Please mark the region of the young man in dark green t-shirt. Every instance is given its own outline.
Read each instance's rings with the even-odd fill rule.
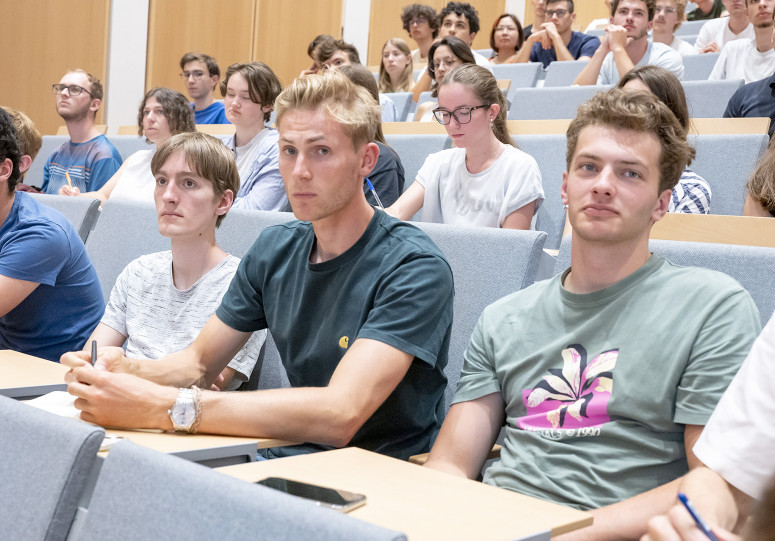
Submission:
[[[126,358],[120,348],[100,350],[96,371],[84,353],[65,354],[61,362],[75,370],[67,377],[70,392],[84,400],[78,402],[83,419],[111,426],[156,428],[263,437],[309,442],[287,450],[287,454],[352,445],[402,458],[427,450],[438,432],[444,412],[445,367],[452,319],[452,273],[440,250],[420,231],[368,205],[361,185],[378,160],[378,148],[373,142],[381,112],[367,91],[353,84],[336,70],[296,80],[276,99],[277,123],[280,134],[280,169],[294,214],[301,220],[266,229],[244,258],[221,305],[189,347],[153,363]],[[197,389],[196,385],[208,388],[253,331],[268,327],[277,345],[292,388],[240,393],[220,393]]]

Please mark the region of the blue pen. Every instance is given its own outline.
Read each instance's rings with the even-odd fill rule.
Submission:
[[[678,498],[694,520],[697,527],[706,537],[712,541],[719,541],[718,537],[713,533],[698,513],[686,495],[682,493],[678,493]]]
[[[376,201],[380,208],[384,211],[385,209],[379,198],[377,193],[373,186],[368,177],[365,177],[365,182],[366,182]]]

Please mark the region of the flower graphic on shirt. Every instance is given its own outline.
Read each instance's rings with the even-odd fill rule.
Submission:
[[[588,362],[587,350],[579,344],[571,344],[561,354],[564,362],[562,369],[551,369],[534,388],[523,392],[524,401],[529,414],[520,420],[523,428],[529,427],[564,428],[571,424],[575,427],[600,425],[610,420],[606,411],[613,384],[613,370],[615,366],[619,350],[613,349],[601,353]],[[577,422],[571,421],[569,416]]]

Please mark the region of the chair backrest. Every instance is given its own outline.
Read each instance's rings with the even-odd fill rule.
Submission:
[[[697,35],[704,24],[708,20],[699,20],[695,21],[684,21],[681,26],[674,33],[674,35],[682,37],[687,36]]]
[[[67,538],[81,497],[104,435],[104,430],[72,419],[63,418],[9,398],[0,396],[0,488],[0,530],[4,539],[28,539],[63,540]]]
[[[403,121],[407,120],[407,115],[412,103],[412,92],[396,92],[388,94],[388,97],[392,100],[396,107],[397,113],[396,121]]]
[[[416,179],[417,173],[422,166],[429,154],[443,150],[447,148],[451,148],[451,141],[445,132],[444,134],[438,134],[395,135],[387,134],[385,136],[389,146],[397,153],[401,160],[404,170],[405,181],[404,192]]]
[[[524,63],[520,64],[502,64],[492,65],[493,73],[496,79],[508,79],[512,81],[509,91],[506,95],[509,102],[514,104],[514,94],[518,89],[535,87],[543,68],[542,63]]]
[[[552,135],[519,135],[512,138],[518,147],[535,158],[538,164],[541,173],[545,199],[536,214],[536,229],[547,233],[546,247],[550,249],[558,249],[565,221],[565,211],[560,195],[563,171],[565,171],[566,141],[565,133]]]
[[[775,248],[664,240],[650,240],[649,245],[651,252],[659,255],[678,265],[701,267],[723,272],[738,281],[752,296],[758,308],[762,326],[767,322],[775,309],[775,297],[772,292],[775,281]],[[563,239],[556,261],[555,274],[562,272],[570,266],[570,255],[571,235]]]
[[[68,135],[44,135],[42,138],[42,145],[38,153],[27,172],[25,178],[25,184],[41,187],[43,182],[44,167],[50,155],[60,146],[69,140]]]
[[[546,71],[546,76],[544,80],[544,87],[555,87],[568,86],[572,85],[574,81],[579,74],[588,63],[588,60],[582,60],[578,61],[554,61],[550,63]]]
[[[696,157],[690,168],[709,182],[712,192],[710,210],[711,214],[742,215],[743,206],[746,192],[745,185],[759,158],[766,150],[769,140],[766,134],[711,134],[689,137],[689,141],[696,148]]]
[[[310,538],[333,541],[343,539],[390,540],[407,539],[403,534],[378,527],[269,488],[239,480],[183,459],[144,448],[127,441],[122,441],[113,446],[102,467],[86,517],[79,532],[75,532],[75,540],[112,539],[133,540],[185,538],[190,540],[237,539],[255,538],[285,540]]]
[[[685,92],[690,115],[694,118],[721,118],[733,93],[744,84],[744,80],[721,80],[717,81],[699,80],[684,80],[682,84]]]
[[[545,233],[538,231],[521,231],[492,228],[456,226],[418,222],[414,224],[424,231],[444,253],[453,272],[455,291],[453,324],[449,352],[449,361],[445,371],[449,382],[444,396],[447,409],[453,397],[463,364],[463,355],[477,321],[486,306],[507,295],[532,284],[535,280],[546,237]]]
[[[82,197],[75,197],[29,193],[38,202],[54,208],[64,215],[73,225],[82,240],[86,241],[100,214],[100,201],[97,199],[93,199]]]
[[[610,85],[588,86],[553,87],[547,88],[520,88],[512,91],[511,100],[512,104],[508,114],[508,120],[569,119],[576,118],[578,106],[585,102],[598,92],[610,89]]]
[[[720,54],[721,53],[704,53],[706,54],[687,55],[682,57],[684,68],[684,72],[683,81],[689,81],[702,80],[707,81],[710,74]]]

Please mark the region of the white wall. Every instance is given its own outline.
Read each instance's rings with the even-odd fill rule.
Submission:
[[[115,134],[120,125],[136,125],[139,102],[138,96],[143,97],[145,88],[145,71],[146,65],[149,0],[112,0],[109,29],[108,62],[106,90],[106,122],[109,128],[109,134]]]
[[[343,0],[343,40],[352,44],[357,48],[362,62],[365,66],[368,56],[368,41],[370,10],[371,0]]]

